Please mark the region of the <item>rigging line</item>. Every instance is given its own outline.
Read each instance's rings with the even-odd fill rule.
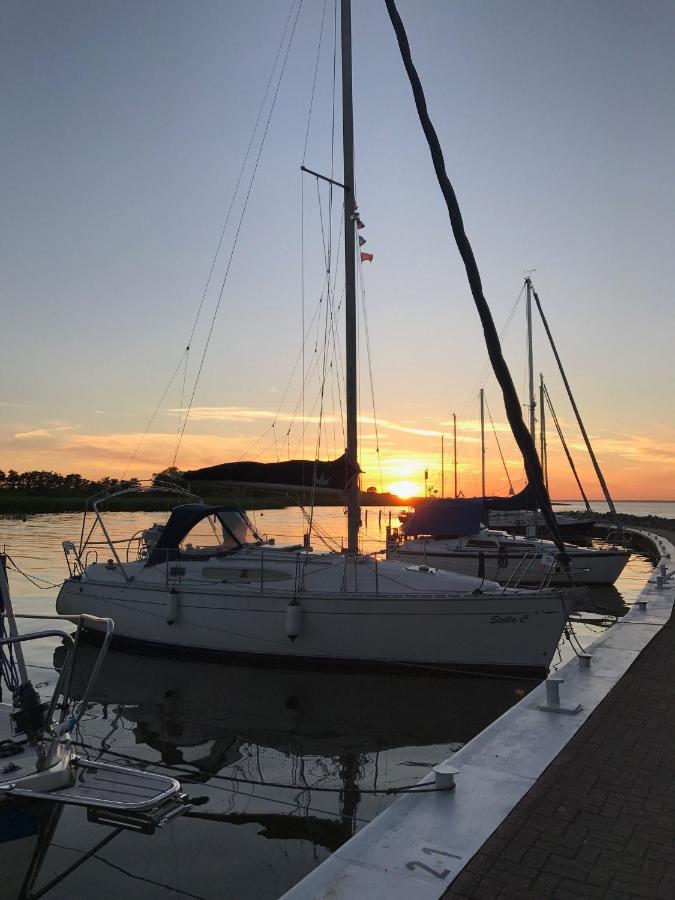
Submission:
[[[330,252],[326,237],[324,226],[324,221],[322,204],[318,178],[316,178],[316,183],[320,223],[323,248],[325,270],[328,278],[328,284],[330,290],[330,273],[331,269],[330,264]],[[330,219],[329,221],[329,229],[330,227]]]
[[[584,502],[587,512],[591,513],[592,509],[583,488],[574,463],[566,442],[554,408],[548,392],[547,386],[544,383],[544,393],[547,403],[548,408],[550,412],[563,448]]]
[[[247,449],[244,455],[244,459],[251,453],[268,432],[278,424],[279,416],[302,356],[302,346],[297,355],[295,362],[289,378],[278,406],[272,424],[259,435]],[[308,338],[311,330],[318,315],[322,301],[322,295],[318,299],[312,318],[305,334],[305,343]]]
[[[322,378],[320,388],[320,400],[319,419],[317,427],[317,436],[311,490],[309,528],[311,533],[314,514],[314,510],[316,495],[316,485],[321,442],[323,419],[325,387],[326,379],[329,333],[330,295],[328,296],[326,306],[325,315],[323,350]],[[330,261],[327,259],[327,266],[330,266]],[[317,178],[317,191],[319,190]],[[330,268],[326,269],[330,273]]]
[[[241,168],[239,172],[225,220],[211,265],[197,313],[187,345],[191,344],[213,275],[214,270],[223,242],[232,211],[247,164],[267,99],[272,82],[279,60],[293,12],[297,0],[292,0],[274,60],[256,118]]]
[[[593,449],[571,389],[546,318],[537,292],[533,287],[532,291],[539,314],[558,366],[565,388],[590,457],[597,477],[602,489],[620,539],[622,532],[622,526],[618,518],[616,510],[604,477]]]
[[[485,387],[487,372],[490,365],[489,356],[481,370],[464,405],[460,410],[458,414],[458,419],[463,419],[468,409],[474,401],[475,396],[478,392],[480,386]],[[514,303],[499,333],[500,340],[504,340],[509,330],[516,312],[525,290],[524,282],[521,287]],[[458,445],[458,456],[464,452],[465,442],[465,437],[460,429]]]
[[[359,281],[361,298],[363,321],[367,355],[373,414],[375,436],[376,440],[376,452],[379,470],[380,490],[383,491],[383,476],[379,440],[378,423],[376,411],[375,394],[372,363],[367,312],[365,296],[365,288],[363,267],[363,263],[359,259]]]
[[[305,394],[304,390],[305,378],[305,345],[304,341],[305,325],[305,236],[304,213],[305,204],[304,199],[304,178],[301,172],[300,176],[301,182],[301,331],[303,335],[303,341],[301,349],[302,357],[302,399],[303,443],[303,459],[304,457],[305,413]],[[324,0],[312,84],[307,120],[301,165],[305,165],[315,93],[323,35],[327,0]]]
[[[126,475],[134,461],[141,446],[147,435],[178,372],[183,362],[187,351],[184,351],[159,400],[150,418],[142,435],[138,441],[136,446],[121,476],[121,481],[124,481]]]
[[[231,250],[207,337],[193,389],[173,461],[174,466],[187,424],[211,339],[235,252],[248,204],[260,161],[285,70],[302,6],[303,0],[299,0],[298,7],[278,79],[253,170],[235,234]]]
[[[338,319],[343,302],[345,293],[344,286],[340,301],[336,307],[332,321],[332,337],[334,353],[337,363],[336,381],[338,394],[338,400],[343,443],[344,445],[346,438],[343,402],[343,392],[342,387],[345,380],[345,370],[344,361],[342,355],[342,345],[337,333]]]
[[[303,166],[305,164],[310,128],[317,78],[325,19],[327,0],[324,0],[322,14],[318,43],[315,62],[312,84],[305,136],[302,159]]]
[[[481,369],[479,374],[463,407],[459,413],[458,418],[462,417],[467,409],[474,401],[475,395],[477,394],[480,387],[485,387],[488,373],[490,366],[490,361],[488,357]],[[500,340],[504,340],[509,330],[520,302],[525,290],[525,285],[523,284],[506,319],[499,333]]]
[[[305,164],[315,93],[323,35],[327,0],[324,0],[312,84],[302,158],[302,167]],[[301,180],[301,331],[304,337],[305,327],[305,236],[304,213],[305,204],[304,199],[304,178],[301,172],[300,176]],[[304,459],[305,411],[304,377],[305,373],[305,345],[303,336],[302,353],[302,389],[303,455]]]
[[[319,334],[317,326],[317,334],[315,340],[315,346],[313,352],[313,359],[309,369],[306,373],[302,388],[306,389],[314,372],[315,368],[318,372],[319,361],[318,350]],[[300,395],[293,410],[288,431],[290,431],[295,423],[302,395]],[[323,294],[317,308],[317,313],[323,300]],[[318,327],[319,322],[317,322]]]
[[[249,158],[250,154],[261,119],[281,53],[291,20],[294,6],[297,0],[292,0],[270,73],[268,78],[263,96],[245,154],[243,162],[239,172],[231,200],[206,282],[188,341],[188,349],[192,341],[211,281],[234,205]]]
[[[250,153],[266,102],[291,19],[296,0],[292,0],[287,18],[258,112],[256,119],[235,186],[220,236],[206,282],[188,339],[186,351],[189,351],[197,326],[214,271],[241,182],[249,159]],[[150,428],[176,373],[174,373],[157,406],[122,476],[123,480]],[[182,356],[176,371],[180,368],[183,358]],[[177,453],[178,447],[174,456],[174,464]],[[181,438],[177,436],[177,444]]]
[[[484,394],[485,404],[488,414],[499,453],[509,485],[509,491],[512,496],[515,492],[502,451],[499,439],[496,430],[487,399]]]
[[[189,354],[190,347],[189,344],[186,348],[184,357],[185,359],[185,364],[183,372],[183,376],[178,416],[178,421],[176,439],[178,441],[180,432],[181,422],[184,400],[187,377]]]

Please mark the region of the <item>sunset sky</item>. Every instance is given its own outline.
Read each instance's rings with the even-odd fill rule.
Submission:
[[[340,201],[336,190],[330,222],[328,189],[300,172],[300,164],[331,174],[333,0],[302,1],[282,79],[280,72],[300,0],[128,0],[5,0],[0,11],[0,56],[2,143],[0,245],[3,327],[0,333],[0,467],[143,477],[173,463],[187,469],[231,460],[340,455],[344,446],[341,410],[342,321],[325,318],[341,301]],[[675,5],[669,0],[400,0],[399,5],[498,329],[505,328],[504,351],[524,401],[526,349],[523,276],[530,269],[612,494],[621,499],[675,499],[675,410],[673,369],[675,325]],[[508,428],[465,277],[383,1],[353,0],[357,199],[372,262],[361,265],[368,330],[360,323],[360,423],[364,487],[410,482],[422,491],[425,471],[439,491],[441,435],[445,434],[446,494],[452,490],[452,412],[458,414],[460,490],[480,494],[478,392],[483,386],[514,487],[523,486],[522,463]],[[589,496],[601,496],[540,323],[535,324],[535,366],[544,376]],[[550,426],[549,465],[553,497],[576,498],[578,492]],[[508,484],[488,417],[488,493],[507,493]],[[281,40],[281,49],[209,286],[204,289]],[[176,449],[210,330],[212,334],[177,455]],[[330,297],[324,289],[328,233],[333,241]],[[229,271],[228,262],[258,154],[259,158]],[[304,436],[302,420],[303,306],[305,331]],[[340,181],[341,145],[337,138],[333,174]]]

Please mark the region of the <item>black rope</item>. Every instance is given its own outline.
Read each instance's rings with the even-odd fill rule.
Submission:
[[[592,513],[591,507],[582,485],[566,442],[546,386],[544,384],[544,395],[550,412],[552,417],[568,461],[575,478],[578,487],[584,501],[587,512]]]
[[[394,0],[384,0],[394,29],[405,68],[409,78],[419,118],[428,143],[436,175],[447,206],[453,233],[465,267],[470,287],[483,328],[488,352],[493,370],[502,390],[507,417],[516,441],[522,454],[528,480],[534,489],[547,526],[560,552],[560,561],[566,569],[570,566],[544,481],[542,469],[533,439],[524,423],[519,399],[509,370],[503,356],[499,338],[490,309],[484,297],[480,275],[472,248],[465,232],[462,216],[455,193],[446,171],[442,149],[428,112],[424,92],[412,59],[406,32],[397,10]]]

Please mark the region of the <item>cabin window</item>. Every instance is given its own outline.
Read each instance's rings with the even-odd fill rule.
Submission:
[[[245,544],[259,543],[259,539],[245,515],[236,510],[226,510],[203,519],[188,532],[180,543],[180,554],[203,556],[212,555],[234,550]]]

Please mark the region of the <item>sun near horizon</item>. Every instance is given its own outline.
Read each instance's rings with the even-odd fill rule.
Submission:
[[[387,488],[388,492],[395,495],[401,499],[409,499],[416,496],[420,496],[423,491],[423,487],[415,482],[408,480],[401,480],[389,484]]]

